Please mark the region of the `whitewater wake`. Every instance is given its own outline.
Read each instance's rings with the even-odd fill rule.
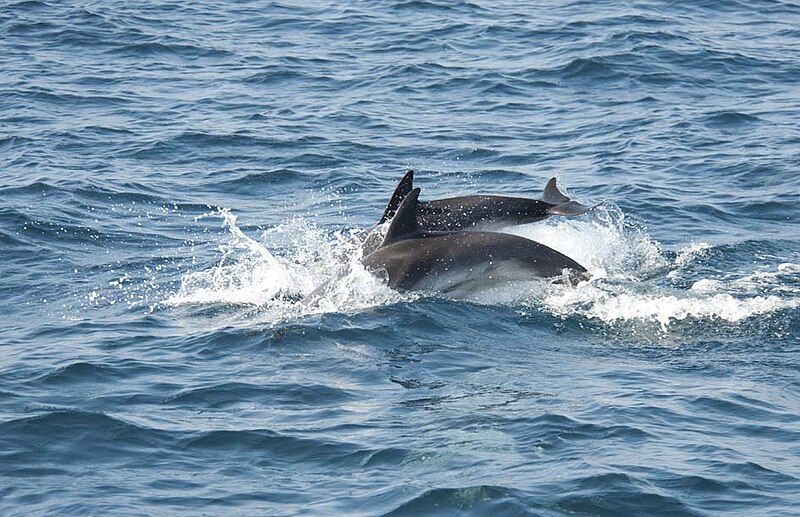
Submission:
[[[779,264],[772,270],[761,270],[737,276],[725,275],[688,281],[687,269],[714,248],[706,243],[694,243],[672,253],[665,252],[640,225],[630,221],[612,202],[578,218],[552,218],[546,221],[508,228],[507,232],[533,239],[557,250],[583,264],[592,274],[592,280],[572,286],[538,280],[506,286],[470,295],[468,301],[482,304],[533,307],[561,317],[580,317],[608,324],[641,321],[653,322],[665,329],[680,320],[707,319],[737,322],[756,316],[800,306],[800,292],[794,283],[800,266],[788,262]],[[281,321],[317,313],[358,311],[371,307],[412,300],[421,295],[392,291],[382,280],[366,271],[361,264],[364,230],[324,231],[302,219],[293,219],[263,232],[257,238],[246,235],[236,224],[236,217],[226,208],[204,216],[220,218],[229,235],[219,248],[220,258],[213,267],[183,274],[178,289],[165,298],[166,305],[243,305],[256,307],[266,320]]]
[[[209,269],[185,274],[182,278],[180,288],[166,299],[166,303],[173,306],[191,304],[224,304],[257,306],[265,316],[280,320],[317,313],[334,312],[350,312],[374,306],[393,303],[410,298],[390,289],[361,266],[361,239],[359,230],[325,232],[302,219],[293,219],[263,232],[258,240],[244,234],[236,224],[236,217],[227,209],[204,215],[223,218],[223,225],[229,232],[229,239],[220,246],[221,257],[216,265]]]

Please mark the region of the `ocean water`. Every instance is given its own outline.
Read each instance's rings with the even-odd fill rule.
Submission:
[[[4,0],[0,8],[0,514],[653,515],[800,515],[800,5],[774,0],[508,2],[401,0],[348,2]],[[396,181],[412,166],[425,199],[476,192],[537,197],[551,175],[578,201],[604,203],[590,214],[505,229],[548,244],[588,266],[595,278],[574,288],[533,281],[460,299],[394,292],[360,268],[359,234],[378,220]],[[314,303],[302,303],[303,296],[330,277],[336,278]]]

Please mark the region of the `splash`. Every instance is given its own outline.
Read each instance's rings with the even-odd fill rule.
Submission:
[[[402,297],[364,269],[360,262],[362,254],[360,231],[325,232],[302,219],[294,219],[262,232],[259,241],[244,234],[236,223],[236,217],[226,208],[203,216],[221,217],[229,239],[220,246],[221,257],[216,265],[208,269],[183,275],[179,289],[166,299],[166,304],[174,306],[193,304],[241,305],[257,307],[267,319],[278,321],[321,312],[349,312],[373,306],[401,301]]]
[[[665,257],[660,245],[651,239],[644,229],[634,223],[628,221],[623,212],[612,203],[606,203],[601,208],[596,209],[589,215],[578,218],[551,218],[542,222],[529,224],[508,228],[507,232],[534,240],[550,247],[572,258],[589,270],[594,278],[604,278],[608,276],[633,280],[656,274],[669,266],[669,262]]]
[[[713,249],[708,243],[694,243],[680,250],[670,259],[657,242],[653,241],[642,227],[628,220],[616,206],[609,204],[592,216],[576,219],[552,219],[537,225],[527,225],[509,229],[512,233],[539,241],[575,259],[592,273],[593,279],[574,287],[548,286],[538,299],[530,299],[523,303],[537,306],[562,317],[579,316],[607,323],[645,321],[656,322],[664,331],[675,322],[694,319],[711,319],[736,323],[751,317],[800,306],[800,298],[780,296],[781,292],[794,291],[786,282],[797,266],[786,263],[777,266],[777,270],[752,273],[737,277],[730,274],[721,274],[719,278],[703,278],[693,281],[688,289],[679,287],[685,281],[685,269]]]
[[[609,324],[642,321],[654,322],[664,330],[677,321],[704,319],[738,322],[754,316],[800,306],[800,299],[791,283],[800,267],[790,263],[779,264],[775,271],[750,272],[739,276],[723,274],[710,278],[688,278],[686,270],[713,249],[708,243],[694,243],[670,255],[639,225],[627,218],[614,204],[608,204],[588,215],[577,218],[552,218],[547,221],[509,228],[504,231],[541,242],[575,259],[591,272],[593,280],[574,286],[537,280],[491,289],[466,296],[469,301],[491,305],[519,305],[538,308],[561,317],[580,317]],[[258,238],[248,236],[236,225],[236,217],[227,209],[204,215],[220,217],[229,234],[220,247],[221,257],[213,267],[184,274],[179,289],[166,300],[169,305],[243,305],[257,308],[268,320],[279,321],[317,313],[358,311],[370,307],[415,299],[416,295],[396,293],[364,269],[360,262],[366,242],[375,241],[376,235],[366,238],[362,230],[324,231],[302,219],[294,219],[262,232]],[[379,242],[383,227],[375,230]]]
[[[608,323],[614,323],[639,320],[657,322],[665,332],[671,323],[689,319],[713,319],[736,323],[751,317],[800,306],[800,300],[784,299],[774,295],[739,298],[731,294],[719,292],[720,288],[716,286],[713,290],[703,290],[699,293],[692,291],[688,292],[670,291],[666,289],[657,289],[649,293],[637,293],[632,288],[620,287],[614,288],[588,283],[570,291],[564,290],[549,294],[544,301],[544,305],[554,313],[564,316],[578,315]]]

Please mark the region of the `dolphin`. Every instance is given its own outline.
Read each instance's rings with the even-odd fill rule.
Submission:
[[[383,241],[377,249],[362,259],[364,267],[375,275],[388,275],[388,286],[400,290],[415,290],[443,292],[470,291],[540,277],[545,278],[562,277],[573,283],[588,279],[588,271],[572,259],[540,243],[515,235],[483,231],[465,232],[435,232],[424,229],[418,220],[419,209],[422,204],[418,202],[420,188],[413,188],[398,206]]]
[[[587,206],[570,199],[557,188],[556,178],[551,178],[546,185],[541,200],[492,195],[464,196],[418,202],[417,222],[423,230],[436,231],[490,230],[506,226],[536,222],[547,218],[552,215],[573,216],[583,214],[599,205]],[[392,218],[403,200],[413,189],[413,170],[409,169],[400,181],[390,199],[378,224],[379,225]]]

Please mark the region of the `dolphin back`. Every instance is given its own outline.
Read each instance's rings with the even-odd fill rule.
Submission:
[[[552,215],[573,216],[582,214],[596,207],[585,205],[571,199],[558,188],[556,178],[552,177],[546,184],[541,200],[491,195],[477,195],[438,199],[419,203],[420,217],[419,223],[422,230],[445,231],[476,230],[479,226],[490,227],[498,225],[521,224],[542,220]],[[413,189],[413,170],[409,169],[397,185],[384,211],[378,224],[382,224],[396,215],[403,201]]]

